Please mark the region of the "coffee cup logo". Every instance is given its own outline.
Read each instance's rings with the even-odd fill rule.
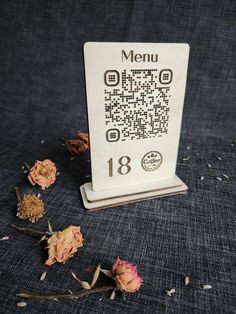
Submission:
[[[153,171],[159,168],[162,162],[162,156],[159,152],[155,151],[151,151],[144,155],[141,162],[142,168],[146,171]]]

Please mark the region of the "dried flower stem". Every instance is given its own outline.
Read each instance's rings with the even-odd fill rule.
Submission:
[[[64,138],[58,138],[59,141],[64,142],[67,140]]]
[[[17,200],[17,203],[21,203],[22,200],[20,195],[19,188],[17,187],[15,187],[15,192]]]
[[[44,234],[48,232],[43,232],[31,229],[32,228],[25,228],[17,226],[13,224],[9,225],[19,231],[28,232],[41,235],[46,235]]]
[[[26,162],[24,162],[24,165],[28,171],[31,169],[30,165]]]
[[[27,293],[22,293],[15,295],[18,297],[27,298],[37,300],[53,300],[58,299],[56,300],[73,299],[77,299],[81,297],[95,293],[107,291],[111,290],[115,290],[117,289],[113,286],[103,286],[105,287],[96,288],[89,290],[81,290],[80,292],[76,292],[72,294],[50,295],[39,295]]]

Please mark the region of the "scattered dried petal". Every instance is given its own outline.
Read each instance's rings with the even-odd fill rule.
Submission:
[[[113,290],[110,296],[110,300],[114,300],[115,298],[115,290]]]
[[[40,277],[40,281],[43,281],[46,277],[46,271],[43,273],[42,274]]]
[[[206,289],[212,289],[212,286],[208,284],[204,285],[203,286],[204,291]]]
[[[9,240],[9,236],[5,236],[1,238],[0,237],[0,241],[2,241]]]
[[[73,293],[69,288],[68,291],[72,296],[73,294]]]
[[[74,160],[74,157],[71,157],[70,159],[71,161]]]
[[[222,159],[222,158],[218,156],[216,157],[220,162]]]
[[[43,140],[41,140],[41,144],[44,144],[45,141]]]
[[[204,175],[203,177],[202,175],[200,178],[201,181],[205,179]]]
[[[216,180],[221,181],[222,181],[222,178],[220,177],[216,177]]]
[[[169,296],[173,296],[171,295],[173,294],[177,291],[173,288],[169,290],[166,290],[166,294]]]
[[[190,159],[190,156],[189,156],[182,158],[182,161],[186,161]]]
[[[190,150],[190,146],[187,146],[186,149],[189,150]]]
[[[41,194],[39,192],[37,196],[39,199],[41,196]]]
[[[187,286],[190,282],[190,277],[189,276],[185,276],[184,281],[185,286]]]
[[[223,177],[227,179],[229,179],[229,176],[225,174],[222,174]]]
[[[212,168],[212,165],[209,163],[207,164],[208,168]]]
[[[58,172],[57,171],[56,176],[59,176],[60,174],[60,172]]]
[[[24,170],[23,173],[28,173],[28,170]]]
[[[25,302],[18,302],[17,305],[17,307],[23,307],[27,306],[27,303]]]

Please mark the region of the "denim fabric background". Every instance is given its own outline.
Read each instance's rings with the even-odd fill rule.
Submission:
[[[235,76],[236,2],[226,0],[126,1],[120,0],[84,1],[80,0],[56,1],[2,0],[0,6],[0,151],[0,174],[1,178],[0,193],[0,237],[9,236],[9,241],[0,241],[0,313],[7,313],[178,313],[235,313],[235,223],[235,155],[236,145],[230,144],[236,139],[235,90]],[[90,180],[86,177],[90,174],[89,154],[76,157],[73,161],[58,138],[74,138],[76,130],[87,130],[86,106],[84,84],[82,45],[87,41],[188,42],[191,48],[177,172],[190,188],[187,195],[146,201],[91,213],[84,211],[78,188],[80,184]],[[78,300],[56,302],[50,301],[27,301],[28,305],[23,309],[16,308],[16,303],[22,300],[14,295],[21,292],[60,293],[78,290],[77,283],[71,278],[70,269],[86,281],[92,277],[91,268],[99,263],[108,269],[118,256],[137,265],[144,284],[139,292],[127,295],[125,300],[118,296],[114,301],[109,300],[109,292],[93,295]],[[14,186],[19,186],[21,193],[41,193],[46,205],[46,215],[33,227],[45,231],[48,219],[55,230],[61,230],[71,224],[80,225],[85,239],[85,245],[64,265],[56,264],[49,268],[43,264],[48,254],[43,245],[35,245],[39,237],[18,232],[9,227],[12,222],[25,226],[33,226],[29,222],[16,219],[16,201],[13,190]],[[36,159],[42,160],[48,157],[55,162],[60,173],[55,184],[44,192],[28,183],[21,167],[24,161],[33,164]],[[171,298],[165,294],[164,290],[175,286],[176,292]],[[190,274],[191,282],[186,288],[183,284],[184,274]],[[223,174],[229,175],[229,180],[218,181],[214,178]],[[47,278],[42,282],[38,281],[40,276],[47,269]],[[202,284],[211,284],[213,289],[203,291]],[[110,284],[109,280],[103,277],[102,284]],[[181,158],[191,156],[188,161],[183,162]],[[200,176],[205,176],[205,180],[200,181]]]

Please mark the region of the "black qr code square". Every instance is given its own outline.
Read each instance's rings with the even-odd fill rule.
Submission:
[[[171,82],[173,73],[169,69],[160,71],[152,69],[140,70],[125,70],[120,73],[114,70],[110,70],[106,72],[104,77],[106,88],[104,91],[105,95],[105,124],[107,128],[106,138],[108,142],[145,139],[149,138],[160,137],[168,133],[169,114],[170,112],[169,103],[171,95],[169,86],[162,86],[162,84],[166,84]],[[116,86],[112,85],[115,80]]]

